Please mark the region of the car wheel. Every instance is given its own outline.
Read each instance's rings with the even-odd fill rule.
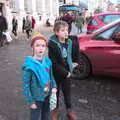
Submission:
[[[81,54],[80,57],[80,64],[76,67],[73,69],[74,78],[77,79],[83,79],[89,76],[90,72],[90,64],[88,60],[85,56]]]

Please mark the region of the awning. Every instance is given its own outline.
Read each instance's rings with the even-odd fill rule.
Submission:
[[[77,6],[60,6],[59,9],[61,11],[79,11],[79,7]]]

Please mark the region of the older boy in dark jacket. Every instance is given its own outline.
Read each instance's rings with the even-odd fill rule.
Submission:
[[[58,109],[56,109],[60,106],[58,104],[59,102],[59,91],[60,87],[61,87],[64,97],[66,107],[67,111],[67,115],[69,120],[76,120],[76,116],[74,112],[72,111],[71,100],[71,79],[73,67],[72,64],[73,60],[72,57],[72,44],[73,46],[72,40],[68,38],[68,24],[64,21],[59,21],[55,23],[54,29],[55,35],[54,35],[50,37],[48,46],[49,50],[48,49],[49,56],[53,63],[53,72],[57,85],[58,89],[57,96],[57,107],[54,111],[53,118],[53,120],[57,120],[58,116]],[[75,52],[79,54],[79,51]],[[77,62],[77,59],[76,60]]]

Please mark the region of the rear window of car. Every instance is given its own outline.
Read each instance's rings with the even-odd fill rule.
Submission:
[[[120,15],[116,15],[118,14],[114,15],[109,15],[103,16],[99,16],[99,19],[105,23],[103,24],[107,24],[115,20],[120,18]]]
[[[111,28],[104,31],[96,36],[95,40],[112,40],[110,39],[113,33],[115,32],[116,28],[120,27],[118,26],[120,25],[116,25],[112,27]]]
[[[89,25],[97,26],[98,24],[96,20],[95,19],[91,19],[88,24]]]

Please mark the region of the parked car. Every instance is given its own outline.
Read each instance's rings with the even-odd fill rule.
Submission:
[[[120,12],[114,12],[112,13],[103,13],[97,14],[91,17],[87,25],[87,33],[89,34],[101,27],[115,20],[120,18]]]
[[[90,74],[97,75],[105,75],[109,76],[120,77],[120,18],[119,20],[109,23],[111,24],[106,25],[92,33],[93,34],[89,34],[78,36],[79,45],[80,53],[80,60],[79,75],[77,75],[81,78],[84,78],[89,76]]]

